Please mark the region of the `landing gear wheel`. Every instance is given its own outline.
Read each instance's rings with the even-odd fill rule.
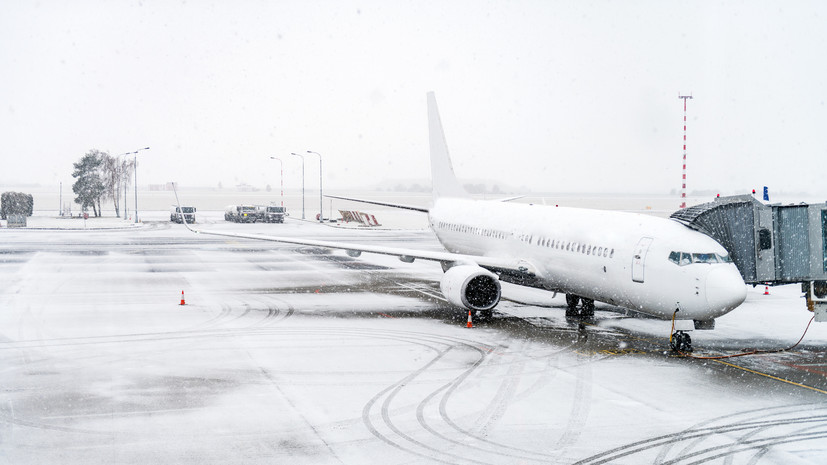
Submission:
[[[581,315],[582,317],[591,318],[594,316],[595,305],[594,304],[594,300],[590,299],[582,298],[582,306]]]
[[[691,343],[691,339],[690,335],[682,331],[676,331],[673,335],[670,342],[671,349],[676,352],[684,352],[688,353],[693,351]]]
[[[565,313],[566,317],[576,317],[578,314],[577,306],[580,301],[580,297],[572,294],[566,294],[566,298],[567,308]]]

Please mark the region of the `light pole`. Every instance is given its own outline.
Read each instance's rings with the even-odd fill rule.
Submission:
[[[283,198],[283,163],[281,159],[276,157],[271,156],[270,159],[271,159],[279,161],[280,165],[280,173],[281,186],[280,184],[281,192],[281,206],[284,207]]]
[[[137,225],[138,221],[138,214],[137,191],[137,155],[139,151],[143,150],[147,150],[151,147],[145,147],[129,153],[133,154],[134,185],[135,207],[135,214],[135,222]]]
[[[322,224],[324,222],[323,213],[323,203],[322,180],[322,155],[317,152],[312,151],[308,150],[307,153],[316,154],[319,158],[319,167],[320,189],[320,207],[319,220]]]
[[[304,159],[303,155],[295,153],[291,153],[291,155],[300,157],[302,160],[302,218],[304,221],[305,217],[305,191],[304,186],[305,186],[304,182],[305,166]]]
[[[124,205],[123,212],[124,210],[123,219],[127,219],[128,215],[127,200],[128,178],[125,176],[123,176],[124,190]],[[141,150],[145,150],[150,148],[145,146],[145,148],[139,149],[135,151],[123,153],[116,156],[118,157],[131,155],[135,155]],[[135,161],[133,161],[133,170],[135,166]],[[122,165],[123,168],[127,168],[126,167]],[[137,193],[136,198],[137,200]]]

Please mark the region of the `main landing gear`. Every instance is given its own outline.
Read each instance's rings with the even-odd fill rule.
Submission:
[[[675,332],[672,336],[670,340],[670,346],[673,351],[678,352],[692,352],[692,348],[690,334],[680,330]]]
[[[593,318],[594,314],[594,308],[595,310],[594,300],[581,297],[571,294],[566,294],[566,299],[567,307],[565,315],[568,317]],[[583,305],[578,307],[578,303]]]

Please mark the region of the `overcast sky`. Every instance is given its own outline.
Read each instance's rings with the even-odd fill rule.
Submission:
[[[278,185],[278,163],[269,156],[283,157],[286,187],[299,187],[301,161],[288,153],[315,150],[324,156],[324,182],[327,187],[372,187],[384,179],[429,179],[425,92],[435,90],[456,172],[463,180],[488,180],[544,192],[664,192],[680,188],[683,105],[677,94],[689,92],[688,188],[735,192],[767,185],[775,191],[800,191],[827,198],[827,3],[819,1],[688,2],[684,1],[362,1],[6,1],[0,19],[1,185],[71,183],[72,163],[93,147],[115,155],[150,145],[139,157],[139,184],[175,181],[188,186]],[[307,156],[307,187],[318,185],[318,157]]]

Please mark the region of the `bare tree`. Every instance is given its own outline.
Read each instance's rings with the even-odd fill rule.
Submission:
[[[114,206],[116,216],[120,217],[119,199],[120,185],[121,180],[120,165],[117,158],[105,152],[101,152],[101,158],[102,162],[101,167],[103,184],[105,189],[104,198],[108,199],[112,199]]]
[[[112,199],[116,216],[120,217],[120,194],[123,190],[125,196],[125,190],[134,170],[134,162],[127,157],[121,158],[116,156],[112,156],[107,153],[101,152],[102,164],[102,180],[106,190],[104,199]]]
[[[135,169],[134,160],[129,160],[128,157],[124,157],[120,164],[121,183],[124,191],[124,195],[126,196],[126,189],[131,179]]]

